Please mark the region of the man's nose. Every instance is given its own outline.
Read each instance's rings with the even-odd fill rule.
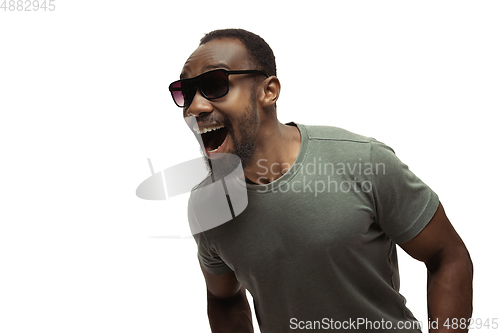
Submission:
[[[209,113],[213,111],[213,107],[209,100],[208,100],[201,94],[199,90],[198,89],[191,103],[187,109],[185,111],[185,116],[190,115],[197,117],[204,113]]]

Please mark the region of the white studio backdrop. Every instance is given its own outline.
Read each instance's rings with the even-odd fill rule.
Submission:
[[[257,1],[238,4],[230,1],[82,1],[54,0],[55,11],[35,11],[0,9],[0,123],[1,155],[0,192],[0,332],[209,332],[203,279],[197,263],[195,240],[175,237],[186,233],[187,194],[164,201],[146,201],[135,197],[136,187],[152,173],[146,158],[150,158],[155,171],[201,156],[197,144],[167,90],[169,83],[177,79],[184,62],[205,32],[221,28],[243,28],[261,35],[274,49],[282,91],[278,104],[278,118],[283,122],[336,126],[377,139],[391,146],[410,168],[439,194],[448,216],[470,250],[475,269],[473,318],[500,318],[497,266],[499,222],[498,209],[499,189],[497,136],[500,82],[500,4],[495,1],[339,1],[279,2]],[[426,267],[400,251],[401,291],[408,305],[418,319],[426,323]]]

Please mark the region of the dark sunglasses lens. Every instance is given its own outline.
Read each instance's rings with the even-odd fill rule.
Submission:
[[[175,102],[178,106],[184,106],[184,97],[181,90],[181,83],[180,81],[176,81],[170,85],[170,90],[173,98]]]
[[[173,98],[176,104],[180,107],[184,107],[189,105],[194,97],[195,93],[195,88],[191,84],[184,82],[180,81],[176,81],[170,85],[170,89]]]
[[[228,80],[225,72],[221,71],[214,71],[204,75],[200,77],[198,82],[200,90],[204,93],[206,97],[210,99],[214,99],[219,98],[227,94],[229,86],[228,85]]]
[[[214,71],[203,74],[196,78],[185,80],[180,80],[173,83],[168,87],[176,104],[181,107],[186,107],[190,105],[196,94],[197,89],[199,89],[207,99],[216,99],[225,96],[228,92],[229,88],[228,79],[225,71],[219,70]]]

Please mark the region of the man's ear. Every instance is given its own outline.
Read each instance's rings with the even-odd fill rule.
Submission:
[[[279,79],[275,76],[271,76],[262,82],[261,86],[261,91],[259,99],[264,109],[266,109],[271,106],[275,104],[279,97],[281,87]]]

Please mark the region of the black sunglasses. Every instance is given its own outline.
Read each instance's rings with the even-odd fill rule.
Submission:
[[[204,97],[209,100],[220,98],[226,95],[229,90],[229,75],[242,74],[260,74],[269,77],[268,74],[261,70],[244,70],[230,71],[223,69],[216,69],[192,78],[179,80],[174,82],[169,85],[169,90],[177,106],[182,107],[186,107],[190,105],[194,98],[198,89],[202,95]]]

